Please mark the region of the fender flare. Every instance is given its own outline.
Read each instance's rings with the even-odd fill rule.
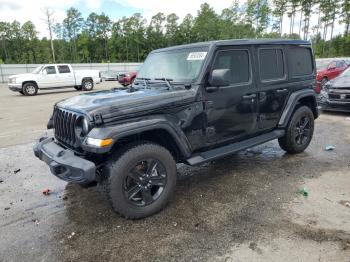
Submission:
[[[191,154],[191,148],[190,144],[182,130],[178,127],[169,119],[163,116],[152,116],[154,117],[143,119],[134,119],[133,121],[114,125],[115,126],[104,126],[93,128],[87,136],[92,138],[101,139],[112,138],[114,142],[113,144],[105,148],[92,148],[84,142],[82,146],[86,150],[92,152],[100,153],[104,153],[109,152],[113,145],[121,139],[132,135],[136,135],[146,131],[159,130],[163,130],[169,133],[174,140],[178,149],[179,149],[181,154],[185,157],[189,157]]]
[[[295,92],[290,95],[287,102],[279,121],[278,126],[278,127],[282,128],[286,127],[289,121],[289,120],[293,113],[296,106],[300,100],[307,97],[311,97],[313,102],[315,106],[316,107],[311,109],[314,113],[316,119],[318,116],[318,112],[316,94],[314,90],[312,89],[304,89]]]

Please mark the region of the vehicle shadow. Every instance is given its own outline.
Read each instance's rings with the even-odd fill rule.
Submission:
[[[282,225],[288,218],[284,217],[282,206],[294,198],[301,182],[305,178],[316,177],[327,171],[333,171],[346,168],[346,163],[331,165],[326,157],[320,160],[316,167],[313,160],[317,155],[315,146],[300,155],[289,155],[280,150],[276,141],[265,144],[213,162],[194,167],[183,165],[178,165],[178,174],[179,178],[175,197],[164,210],[154,216],[139,220],[127,220],[115,213],[101,193],[101,187],[84,189],[76,185],[68,184],[66,188],[66,195],[68,199],[65,205],[66,218],[55,237],[57,244],[72,231],[77,232],[74,251],[68,242],[62,244],[68,258],[75,254],[75,250],[80,250],[78,259],[89,260],[93,259],[110,260],[138,260],[151,261],[158,260],[163,261],[170,257],[188,261],[195,257],[207,256],[212,257],[223,252],[235,243],[239,244],[245,241],[255,241],[280,229]],[[89,248],[84,248],[84,243],[89,243]],[[128,247],[132,243],[133,248]]]

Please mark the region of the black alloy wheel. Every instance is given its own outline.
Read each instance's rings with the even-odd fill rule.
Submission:
[[[130,170],[128,174],[125,178],[123,187],[125,196],[128,201],[132,204],[136,206],[145,206],[151,204],[159,198],[163,191],[167,181],[167,175],[165,167],[156,159],[147,159],[138,163]]]

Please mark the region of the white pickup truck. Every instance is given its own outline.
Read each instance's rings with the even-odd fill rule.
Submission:
[[[45,65],[42,65],[36,68],[32,73],[13,75],[9,77],[9,81],[8,86],[10,90],[29,96],[33,96],[37,94],[38,89],[52,89],[69,87],[73,87],[78,90],[89,91],[93,89],[94,85],[101,82],[101,76],[99,70],[80,70],[74,71],[70,64],[49,64]]]

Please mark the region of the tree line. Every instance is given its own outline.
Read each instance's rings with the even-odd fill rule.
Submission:
[[[87,18],[83,17],[80,11],[72,7],[66,11],[66,16],[61,23],[54,23],[52,10],[46,9],[43,13],[50,37],[39,39],[35,25],[30,21],[21,24],[17,21],[9,22],[0,22],[0,63],[34,63],[67,62],[83,63],[88,62],[140,62],[144,60],[148,53],[154,49],[175,45],[196,42],[223,39],[264,38],[289,38],[311,40],[317,57],[350,56],[350,0],[248,0],[242,5],[238,0],[234,0],[230,6],[226,8],[219,14],[207,3],[201,5],[195,17],[188,13],[180,22],[179,17],[173,13],[166,16],[161,12],[154,15],[149,22],[139,13],[114,21],[106,14],[91,13]],[[343,27],[343,34],[333,36],[337,20]],[[311,19],[318,19],[316,24],[310,24]]]

